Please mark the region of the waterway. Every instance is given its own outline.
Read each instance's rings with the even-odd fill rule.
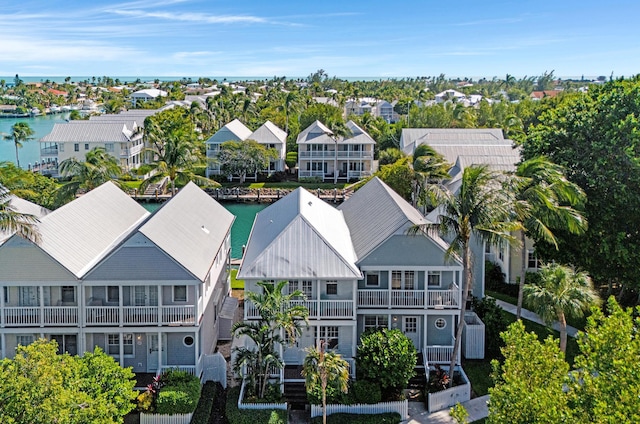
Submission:
[[[229,211],[236,216],[234,223],[231,230],[232,258],[242,258],[242,246],[246,245],[256,214],[268,206],[268,204],[254,203],[220,203]],[[158,209],[163,204],[159,203],[141,203],[148,211],[152,212]]]
[[[26,118],[0,118],[0,162],[7,161],[15,163],[15,148],[12,140],[4,140],[4,135],[11,134],[11,127],[18,122],[27,122],[34,132],[33,139],[23,143],[23,147],[19,151],[19,155],[21,167],[26,169],[30,163],[32,165],[40,160],[40,145],[39,140],[46,135],[50,133],[55,123],[59,123],[64,122],[69,117],[69,113],[46,115]]]

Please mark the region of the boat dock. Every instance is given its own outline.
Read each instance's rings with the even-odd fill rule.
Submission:
[[[250,188],[217,188],[204,190],[212,197],[220,202],[231,202],[242,203],[246,202],[271,203],[276,201],[290,193],[294,189]],[[339,189],[317,189],[309,191],[321,199],[329,203],[341,203],[347,199],[351,194],[353,190]],[[135,192],[131,195],[135,200],[149,202],[164,202],[172,197],[170,193],[163,193],[156,189],[153,193],[148,191],[143,194],[139,194]]]

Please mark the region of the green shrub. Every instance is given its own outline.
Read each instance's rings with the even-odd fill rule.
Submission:
[[[508,284],[505,279],[506,277],[500,266],[490,261],[485,261],[485,285],[486,289],[517,297],[519,286],[516,284]]]
[[[220,383],[215,383],[212,381],[207,381],[202,387],[200,399],[189,424],[207,424],[211,418],[214,400],[217,396],[221,396],[223,390]]]
[[[352,388],[353,395],[355,403],[373,404],[377,403],[381,401],[382,395],[380,387],[377,383],[365,380],[358,380],[353,383]]]
[[[402,422],[400,414],[396,413],[368,414],[359,414],[338,413],[327,416],[327,424],[396,424]],[[311,419],[312,424],[322,424],[322,416]]]
[[[156,400],[156,412],[160,414],[180,414],[191,413],[196,409],[200,396],[200,382],[198,378],[186,372],[177,370],[168,372],[162,376],[162,381],[163,385],[158,394]]]
[[[334,381],[328,384],[327,389],[327,404],[340,404],[349,405],[355,403],[351,386],[349,388],[347,393],[343,393],[338,386],[337,382]],[[322,404],[322,393],[321,386],[318,384],[307,390],[307,398],[311,404],[320,405]]]
[[[287,411],[281,410],[242,410],[238,409],[237,405],[240,392],[240,387],[235,387],[228,390],[226,406],[226,414],[229,424],[255,424],[259,423],[278,424],[283,424],[287,423]]]

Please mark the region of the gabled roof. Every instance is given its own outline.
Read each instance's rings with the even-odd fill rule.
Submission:
[[[386,240],[395,234],[401,233],[405,234],[410,227],[418,225],[424,225],[430,223],[421,213],[377,177],[374,177],[337,208],[343,212],[351,234],[354,247],[359,261],[364,258]],[[427,236],[445,250],[449,247],[438,237]]]
[[[375,141],[361,128],[357,124],[350,119],[346,124],[347,128],[352,132],[348,137],[338,139],[338,143],[345,144],[375,144]]]
[[[81,121],[76,121],[72,123],[55,123],[50,133],[43,137],[40,142],[83,142],[87,143],[94,142],[100,143],[123,142],[129,142],[133,132],[122,122]]]
[[[167,96],[167,92],[165,91],[153,88],[151,88],[147,89],[139,90],[131,94],[132,97],[143,98],[155,98],[160,96],[162,97]]]
[[[234,221],[235,217],[221,205],[191,182],[184,187],[168,202],[155,213],[142,225],[138,231],[143,234],[161,249],[169,255],[201,281],[204,281],[216,255],[222,247]]]
[[[342,213],[302,188],[299,188],[257,214],[238,275],[242,279],[362,279],[362,274],[356,266],[356,255],[351,241],[350,234]]]
[[[248,138],[264,144],[281,144],[286,143],[287,133],[278,127],[270,121],[267,121],[248,137]]]
[[[39,247],[72,273],[79,278],[87,272],[118,243],[150,214],[146,210],[111,182],[108,182],[43,217],[37,226],[41,237]]]
[[[217,132],[208,139],[206,143],[223,143],[227,141],[243,141],[249,138],[252,134],[251,130],[246,127],[242,122],[235,118],[234,120],[228,123],[217,131]]]
[[[297,140],[297,144],[323,144],[333,142],[333,133],[331,130],[318,120],[317,120],[305,129],[298,135]]]
[[[38,219],[39,219],[51,212],[51,211],[41,206],[16,196],[9,194],[9,206],[15,211],[20,213],[25,214],[31,215]],[[0,244],[11,236],[14,232],[8,232],[0,230]],[[0,192],[5,191],[4,187],[0,186]]]

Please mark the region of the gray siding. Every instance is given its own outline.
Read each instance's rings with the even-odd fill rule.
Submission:
[[[191,346],[184,346],[183,339],[187,336],[191,336],[195,338],[196,335],[192,332],[188,333],[165,333],[167,344],[167,364],[174,365],[195,365],[195,343]]]
[[[362,267],[365,266],[433,266],[454,265],[453,261],[445,261],[445,255],[442,249],[431,240],[424,236],[394,235],[360,261],[358,265]]]
[[[214,352],[218,338],[218,333],[219,321],[217,316],[222,305],[215,304],[212,296],[209,303],[206,307],[204,315],[200,325],[200,354],[210,354]]]
[[[0,282],[29,281],[63,281],[76,282],[77,278],[38,247],[29,242],[16,236],[12,238],[0,247]],[[24,271],[29,269],[29,273]]]
[[[427,345],[441,345],[450,346],[452,343],[452,333],[453,317],[450,315],[427,315]],[[435,321],[439,318],[443,318],[446,320],[447,324],[445,328],[439,330],[435,325]]]
[[[125,357],[124,367],[132,367],[134,372],[147,372],[147,351],[148,353],[147,344],[147,338],[145,333],[134,333],[134,357]],[[140,344],[138,344],[137,336],[141,336]]]

